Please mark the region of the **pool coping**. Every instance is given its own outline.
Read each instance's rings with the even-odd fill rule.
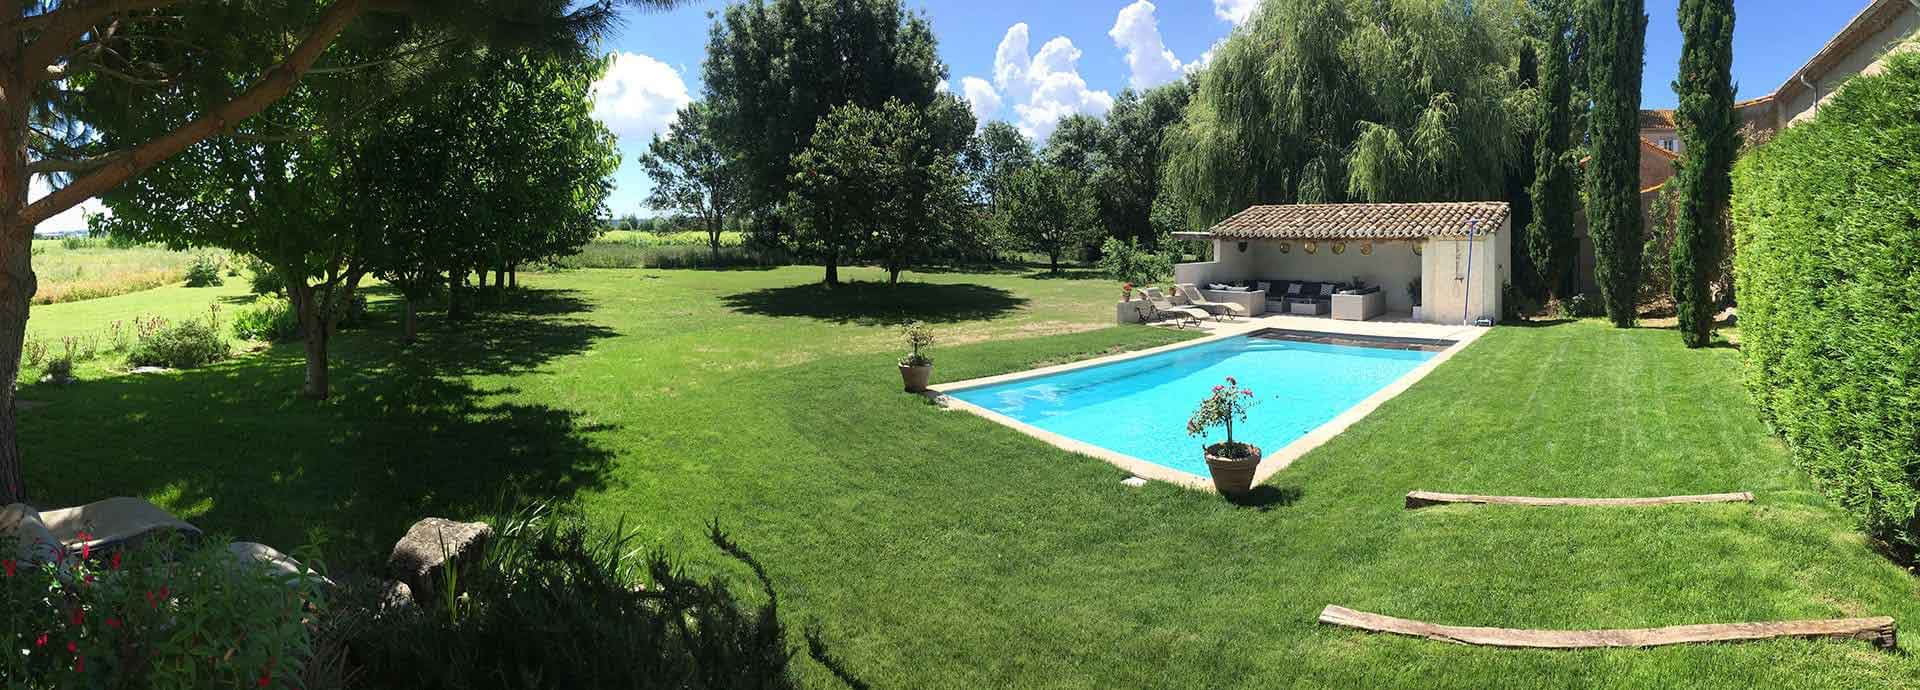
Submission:
[[[1177,470],[1027,424],[992,410],[954,397],[953,392],[1120,362],[1203,345],[1264,330],[1291,330],[1350,336],[1356,335],[1383,336],[1374,329],[1341,328],[1365,322],[1349,322],[1305,323],[1298,319],[1246,319],[1242,323],[1230,325],[1202,338],[1052,366],[928,386],[926,394],[943,408],[964,410],[1013,429],[1061,449],[1099,459],[1139,477],[1206,491],[1215,491],[1210,477]],[[1390,399],[1400,394],[1492,329],[1485,327],[1408,324],[1448,330],[1438,338],[1453,340],[1453,344],[1359,402],[1276,451],[1267,452],[1256,469],[1254,481],[1257,486],[1359,421]],[[1408,335],[1409,340],[1428,337]]]

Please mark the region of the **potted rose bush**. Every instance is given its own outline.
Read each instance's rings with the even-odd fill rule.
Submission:
[[[920,392],[926,390],[930,378],[933,361],[921,351],[934,343],[933,332],[924,324],[915,320],[902,328],[903,337],[910,350],[909,354],[898,363],[906,392]]]
[[[1227,497],[1243,496],[1251,490],[1255,471],[1261,459],[1261,450],[1256,446],[1235,441],[1233,435],[1234,422],[1246,422],[1247,412],[1256,402],[1251,390],[1241,388],[1233,377],[1226,377],[1226,384],[1214,386],[1209,397],[1203,400],[1186,425],[1189,436],[1202,437],[1215,427],[1225,426],[1226,437],[1224,441],[1204,447],[1203,453],[1216,489]]]

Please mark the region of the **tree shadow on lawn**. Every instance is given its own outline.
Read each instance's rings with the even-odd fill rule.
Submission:
[[[891,325],[915,320],[939,323],[992,319],[1024,306],[1029,300],[1002,289],[976,284],[939,284],[908,282],[891,285],[880,282],[849,282],[830,288],[818,283],[757,290],[723,296],[723,304],[732,311],[765,316],[810,318],[838,323],[856,323],[862,325]]]
[[[1303,496],[1303,490],[1296,486],[1282,487],[1263,484],[1254,487],[1245,495],[1229,499],[1230,503],[1243,508],[1249,508],[1264,512],[1293,505]]]
[[[513,387],[483,388],[447,373],[508,372],[588,348],[606,329],[548,319],[480,319],[473,340],[462,345],[460,332],[433,332],[439,343],[397,354],[391,333],[343,334],[333,366],[334,398],[320,403],[294,397],[305,370],[297,343],[203,369],[155,375],[124,375],[60,387],[30,386],[49,405],[21,415],[20,432],[30,486],[42,506],[74,505],[119,495],[147,496],[206,530],[292,550],[319,536],[336,566],[374,563],[411,522],[430,515],[469,520],[539,500],[564,501],[605,486],[616,455],[590,438],[612,426],[585,422],[583,412],[524,402]]]
[[[1056,274],[1043,267],[1037,270],[1028,273],[1022,277],[1031,280],[1084,280],[1109,279],[1108,274],[1094,269],[1076,269],[1064,268]]]

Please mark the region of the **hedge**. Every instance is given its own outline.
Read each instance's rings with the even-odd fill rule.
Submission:
[[[1735,171],[1736,280],[1747,383],[1767,422],[1782,437],[1796,461],[1875,538],[1920,548],[1920,329],[1920,53],[1894,57],[1885,73],[1852,79],[1809,121],[1790,128],[1739,161]]]

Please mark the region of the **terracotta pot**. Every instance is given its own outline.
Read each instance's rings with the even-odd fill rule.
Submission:
[[[1206,447],[1204,455],[1216,490],[1223,495],[1229,497],[1243,496],[1250,491],[1253,483],[1255,471],[1259,464],[1262,456],[1260,449],[1250,445],[1245,446],[1251,450],[1251,454],[1244,458],[1232,458],[1222,457],[1215,454],[1223,443]]]
[[[899,368],[906,392],[921,392],[926,390],[931,375],[932,365],[915,366],[900,365]]]

